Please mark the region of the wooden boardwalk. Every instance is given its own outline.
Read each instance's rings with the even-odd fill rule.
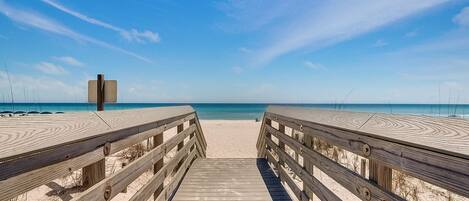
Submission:
[[[270,168],[265,159],[257,159],[253,158],[243,159],[216,159],[212,158],[208,159],[197,159],[187,173],[172,201],[205,200],[258,200],[287,201],[291,200],[288,194],[283,187],[278,179]]]

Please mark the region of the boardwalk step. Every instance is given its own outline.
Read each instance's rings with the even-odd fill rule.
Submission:
[[[250,158],[246,159],[228,159],[198,159],[189,170],[172,200],[177,201],[202,200],[251,200],[292,201],[289,195],[281,184],[279,180],[270,168],[265,159]]]

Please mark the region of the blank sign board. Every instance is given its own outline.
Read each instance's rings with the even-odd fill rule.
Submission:
[[[104,102],[110,103],[114,103],[117,102],[117,80],[105,80],[104,83]],[[88,102],[92,103],[96,103],[97,101],[97,80],[89,80],[88,83]]]

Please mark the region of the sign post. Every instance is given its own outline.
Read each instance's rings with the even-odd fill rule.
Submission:
[[[97,104],[97,111],[104,111],[104,102],[117,102],[117,80],[109,80],[105,81],[103,74],[97,74],[97,80],[92,80],[88,81],[88,102]],[[100,181],[105,178],[105,158],[87,166],[82,169],[82,173],[83,187],[87,189]],[[103,149],[105,149],[106,149],[106,145],[103,145]],[[104,154],[106,151],[104,150]]]

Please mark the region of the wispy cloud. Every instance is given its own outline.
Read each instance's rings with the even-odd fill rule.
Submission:
[[[247,48],[243,47],[239,48],[239,51],[243,53],[252,53],[252,49]]]
[[[461,26],[465,26],[469,27],[469,7],[465,7],[460,13],[453,18],[453,22]]]
[[[7,39],[9,38],[5,36],[0,34],[0,39],[8,40]]]
[[[119,33],[122,37],[131,42],[145,43],[148,42],[152,43],[156,43],[160,42],[159,34],[148,30],[141,31],[135,30],[137,29],[126,30],[117,26],[107,23],[91,17],[85,15],[76,11],[72,10],[57,2],[53,0],[41,0],[45,3],[61,11],[71,15],[79,19],[92,24],[106,28]]]
[[[373,47],[382,47],[388,45],[388,43],[381,39],[377,40],[373,45]]]
[[[243,73],[244,69],[239,66],[234,66],[232,69],[232,70],[235,74],[239,74]]]
[[[115,46],[100,40],[84,35],[74,31],[63,25],[38,13],[35,13],[31,11],[27,11],[14,8],[8,5],[2,1],[0,1],[0,13],[2,13],[13,21],[45,31],[64,36],[80,42],[86,42],[90,43],[122,53],[136,58],[145,62],[152,63],[152,61],[146,58],[135,53]]]
[[[406,33],[405,36],[406,37],[410,38],[413,37],[417,36],[418,34],[418,30],[417,29]]]
[[[15,74],[10,72],[9,75],[12,81],[11,83],[15,99],[15,101],[26,102],[56,101],[77,102],[81,102],[86,100],[86,80],[84,79],[72,83],[68,83],[48,76],[36,75]],[[0,71],[0,92],[9,91],[10,84],[8,81],[8,76],[5,71]]]
[[[356,1],[352,4],[347,1],[308,1],[304,0],[288,1],[247,1],[235,1],[235,3],[228,2],[223,11],[228,10],[227,15],[241,24],[248,26],[255,24],[261,24],[260,28],[266,28],[261,33],[271,33],[271,35],[266,35],[267,40],[264,45],[253,58],[253,65],[263,65],[280,56],[307,47],[309,51],[333,45],[377,29],[401,19],[407,17],[448,1],[446,0],[406,0]],[[273,3],[278,3],[280,8],[289,8],[287,9],[261,9],[264,7],[271,7]]]
[[[53,59],[54,59],[61,62],[66,64],[69,65],[79,67],[83,67],[84,65],[85,64],[75,58],[68,56],[63,56],[61,57],[53,57]]]
[[[314,63],[310,61],[304,61],[303,64],[308,68],[313,69],[315,70],[324,68],[323,65],[322,65],[318,63]]]
[[[69,73],[62,67],[62,66],[47,62],[40,62],[40,63],[35,65],[36,68],[42,72],[46,74],[55,75],[61,75]]]

